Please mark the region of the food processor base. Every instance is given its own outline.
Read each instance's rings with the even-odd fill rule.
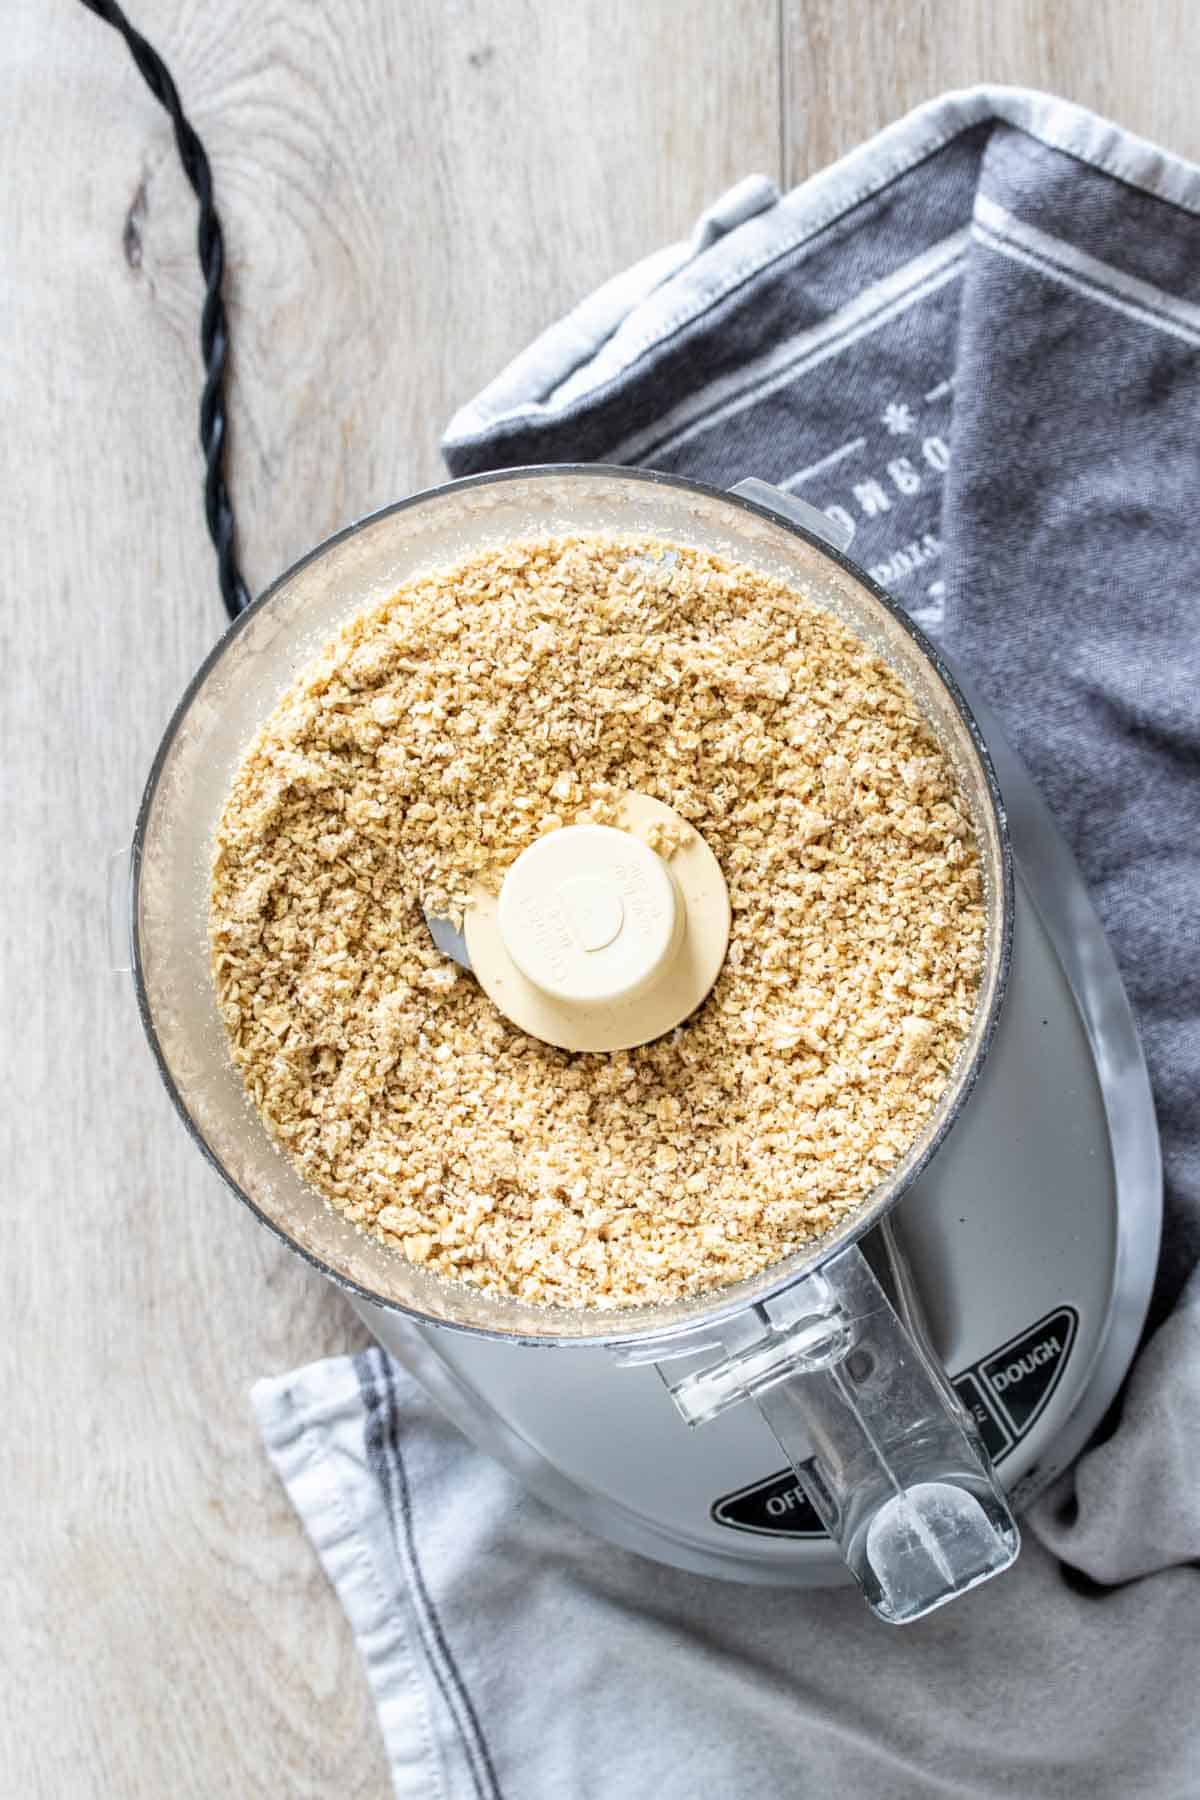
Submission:
[[[1162,1166],[1145,1062],[1114,959],[1070,855],[1029,777],[979,698],[967,693],[992,752],[1007,807],[1017,867],[1014,957],[1008,997],[991,1054],[961,1120],[876,1238],[876,1252],[901,1310],[921,1323],[977,1427],[1015,1508],[1027,1505],[1082,1449],[1119,1389],[1143,1326],[1159,1250]],[[832,1586],[849,1578],[758,1409],[744,1404],[693,1430],[681,1420],[654,1363],[626,1366],[602,1348],[534,1348],[427,1325],[356,1300],[363,1321],[460,1428],[541,1498],[614,1543],[693,1572],[753,1582]]]

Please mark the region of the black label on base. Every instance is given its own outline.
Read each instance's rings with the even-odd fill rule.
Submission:
[[[710,1510],[716,1522],[744,1531],[794,1537],[820,1537],[826,1535],[816,1512],[801,1487],[793,1470],[789,1468],[718,1500]]]
[[[1046,1317],[974,1367],[973,1371],[986,1385],[993,1409],[1018,1440],[1026,1434],[1043,1410],[1059,1380],[1076,1336],[1078,1316],[1074,1309],[1066,1305]]]
[[[993,1464],[997,1462],[1013,1447],[1013,1440],[1006,1426],[997,1419],[984,1398],[982,1388],[975,1374],[968,1371],[956,1378],[952,1384],[960,1400],[971,1417]]]
[[[1078,1315],[1073,1307],[1063,1305],[952,1379],[954,1390],[972,1418],[993,1464],[1001,1463],[1041,1415],[1061,1377],[1077,1334]],[[714,1521],[734,1529],[766,1535],[816,1539],[826,1535],[818,1517],[791,1467],[718,1499],[710,1510]]]

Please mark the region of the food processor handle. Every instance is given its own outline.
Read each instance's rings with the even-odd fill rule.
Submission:
[[[902,1321],[862,1252],[851,1244],[780,1293],[715,1326],[674,1340],[665,1357],[660,1343],[654,1360],[681,1416],[696,1427],[746,1399],[755,1402],[834,1543],[878,1616],[893,1624],[912,1621],[1010,1566],[1019,1549],[1019,1533],[971,1418],[961,1407],[934,1354]],[[645,1348],[621,1359],[645,1360]]]
[[[862,1252],[852,1246],[821,1266],[820,1272],[788,1292],[789,1311],[805,1306],[805,1287],[816,1282],[813,1302],[837,1328],[828,1335],[823,1356],[815,1342],[787,1376],[749,1389],[825,1527],[878,1615],[896,1624],[914,1620],[1010,1566],[1020,1548],[1017,1527],[972,1424],[937,1366],[904,1327]]]

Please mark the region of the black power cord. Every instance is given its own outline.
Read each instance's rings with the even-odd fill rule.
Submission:
[[[206,376],[200,406],[200,440],[206,463],[205,507],[208,530],[217,555],[219,584],[226,609],[232,620],[247,607],[251,599],[238,564],[235,543],[235,518],[225,476],[226,426],[225,382],[230,332],[223,298],[224,256],[223,233],[214,201],[211,168],[203,145],[185,113],[170,72],[151,44],[133,27],[116,0],[81,0],[82,4],[120,33],[147,85],[171,118],[181,163],[199,204],[197,243],[206,290],[201,323],[201,346]]]

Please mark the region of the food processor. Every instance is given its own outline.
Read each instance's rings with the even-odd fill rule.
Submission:
[[[349,1292],[366,1325],[464,1431],[544,1499],[615,1543],[699,1574],[802,1587],[854,1578],[881,1619],[907,1623],[1005,1569],[1018,1551],[1016,1515],[1082,1447],[1115,1397],[1142,1329],[1157,1257],[1162,1199],[1158,1144],[1147,1074],[1115,963],[1062,839],[987,708],[967,698],[937,650],[864,571],[847,560],[834,523],[792,497],[751,479],[730,492],[651,472],[583,465],[507,471],[441,486],[367,518],[316,548],[238,617],[198,673],[166,728],[115,893],[128,918],[138,1006],[163,1078],[193,1137],[224,1179],[268,1228]],[[974,1017],[959,1059],[927,1124],[890,1176],[826,1236],[744,1282],[652,1308],[557,1310],[447,1282],[359,1230],[304,1183],[268,1137],[233,1067],[209,972],[207,904],[213,830],[245,746],[297,672],[348,619],[420,574],[520,538],[587,533],[661,539],[718,553],[792,586],[835,615],[893,667],[953,763],[972,818],[984,880],[987,942]],[[471,949],[448,921],[430,921],[436,943],[469,967]]]

